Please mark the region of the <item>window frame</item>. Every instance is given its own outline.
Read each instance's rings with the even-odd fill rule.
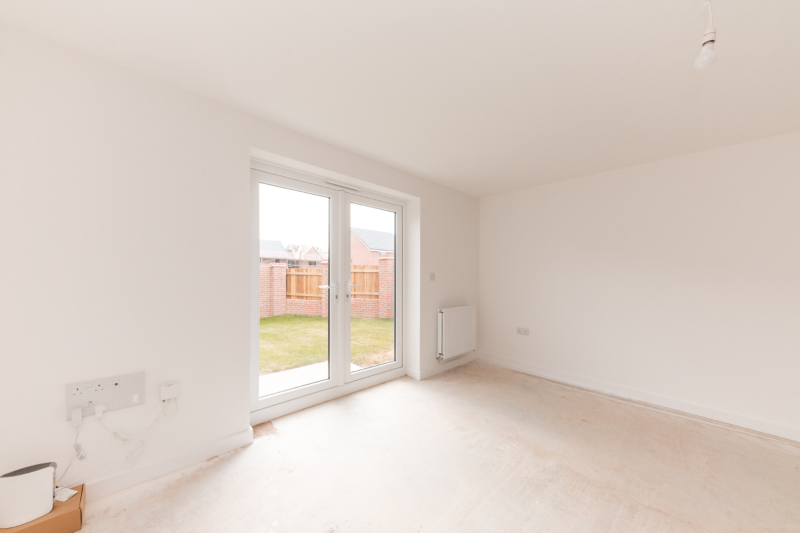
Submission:
[[[259,161],[251,161],[251,298],[250,359],[251,413],[258,413],[257,418],[266,420],[320,403],[406,374],[404,343],[405,332],[403,326],[405,295],[402,288],[405,269],[403,258],[406,201],[369,191],[356,190],[330,183],[323,178]],[[327,380],[268,396],[259,397],[259,327],[260,323],[259,266],[259,183],[284,187],[313,194],[322,194],[330,198],[330,224],[331,240],[329,248],[330,280],[337,276],[344,263],[349,271],[349,217],[345,223],[344,207],[348,197],[358,197],[357,203],[391,206],[397,214],[395,264],[395,361],[350,373],[349,327],[346,335],[340,333],[338,345],[334,346],[334,335],[330,336],[329,350],[330,372]],[[329,310],[329,328],[342,332],[345,312]],[[338,244],[340,250],[348,250],[337,258],[330,253],[337,245],[334,241],[343,239],[345,234],[347,242]],[[340,301],[349,300],[342,297],[346,288],[339,287]],[[349,319],[349,305],[346,314]]]

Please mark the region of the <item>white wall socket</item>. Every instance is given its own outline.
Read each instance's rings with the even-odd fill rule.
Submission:
[[[522,335],[528,336],[529,334],[529,328],[517,327],[517,334]]]
[[[161,400],[164,401],[171,399],[177,398],[179,395],[179,386],[177,381],[170,381],[172,382],[167,382],[161,385],[160,392]]]
[[[66,419],[71,422],[73,409],[81,407],[81,413],[83,418],[95,415],[94,406],[101,404],[106,405],[107,412],[145,404],[145,372],[131,374],[122,375],[99,379],[68,384],[66,388]]]

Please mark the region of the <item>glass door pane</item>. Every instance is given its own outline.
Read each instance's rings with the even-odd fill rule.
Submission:
[[[395,262],[397,221],[395,212],[350,202],[350,265],[349,288],[350,310],[350,349],[351,373],[396,361],[395,291],[396,267]]]
[[[331,198],[267,184],[261,182],[258,187],[259,193],[259,397],[276,394],[330,379],[331,373],[329,313],[330,315],[329,266],[330,220]]]

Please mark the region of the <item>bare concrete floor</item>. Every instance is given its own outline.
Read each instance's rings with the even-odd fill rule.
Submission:
[[[800,448],[621,403],[476,361],[420,383],[406,377],[257,426],[258,437],[253,445],[87,504],[84,532],[305,532],[309,533],[386,532],[652,532],[665,533],[800,532]]]

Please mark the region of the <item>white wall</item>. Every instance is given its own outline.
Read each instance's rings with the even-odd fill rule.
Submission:
[[[420,271],[437,271],[437,282],[430,283],[425,273],[421,286],[421,342],[410,365],[416,371],[436,372],[436,309],[442,305],[477,302],[478,200],[292,132],[213,101],[5,25],[0,25],[0,355],[3,364],[0,374],[0,472],[44,461],[68,464],[74,432],[64,418],[65,383],[142,370],[148,374],[148,405],[107,414],[108,425],[136,429],[148,423],[158,410],[157,383],[172,379],[181,381],[180,415],[156,428],[138,458],[129,465],[120,460],[90,477],[96,480],[153,463],[249,430],[249,277],[250,149],[263,150],[419,197]],[[72,469],[67,479],[115,457],[123,447],[88,418],[80,436],[88,459]]]
[[[491,360],[552,378],[677,409],[800,441],[800,402],[797,395],[800,372],[800,132],[772,138],[481,199],[479,351]],[[515,326],[530,327],[530,337],[516,335]]]

